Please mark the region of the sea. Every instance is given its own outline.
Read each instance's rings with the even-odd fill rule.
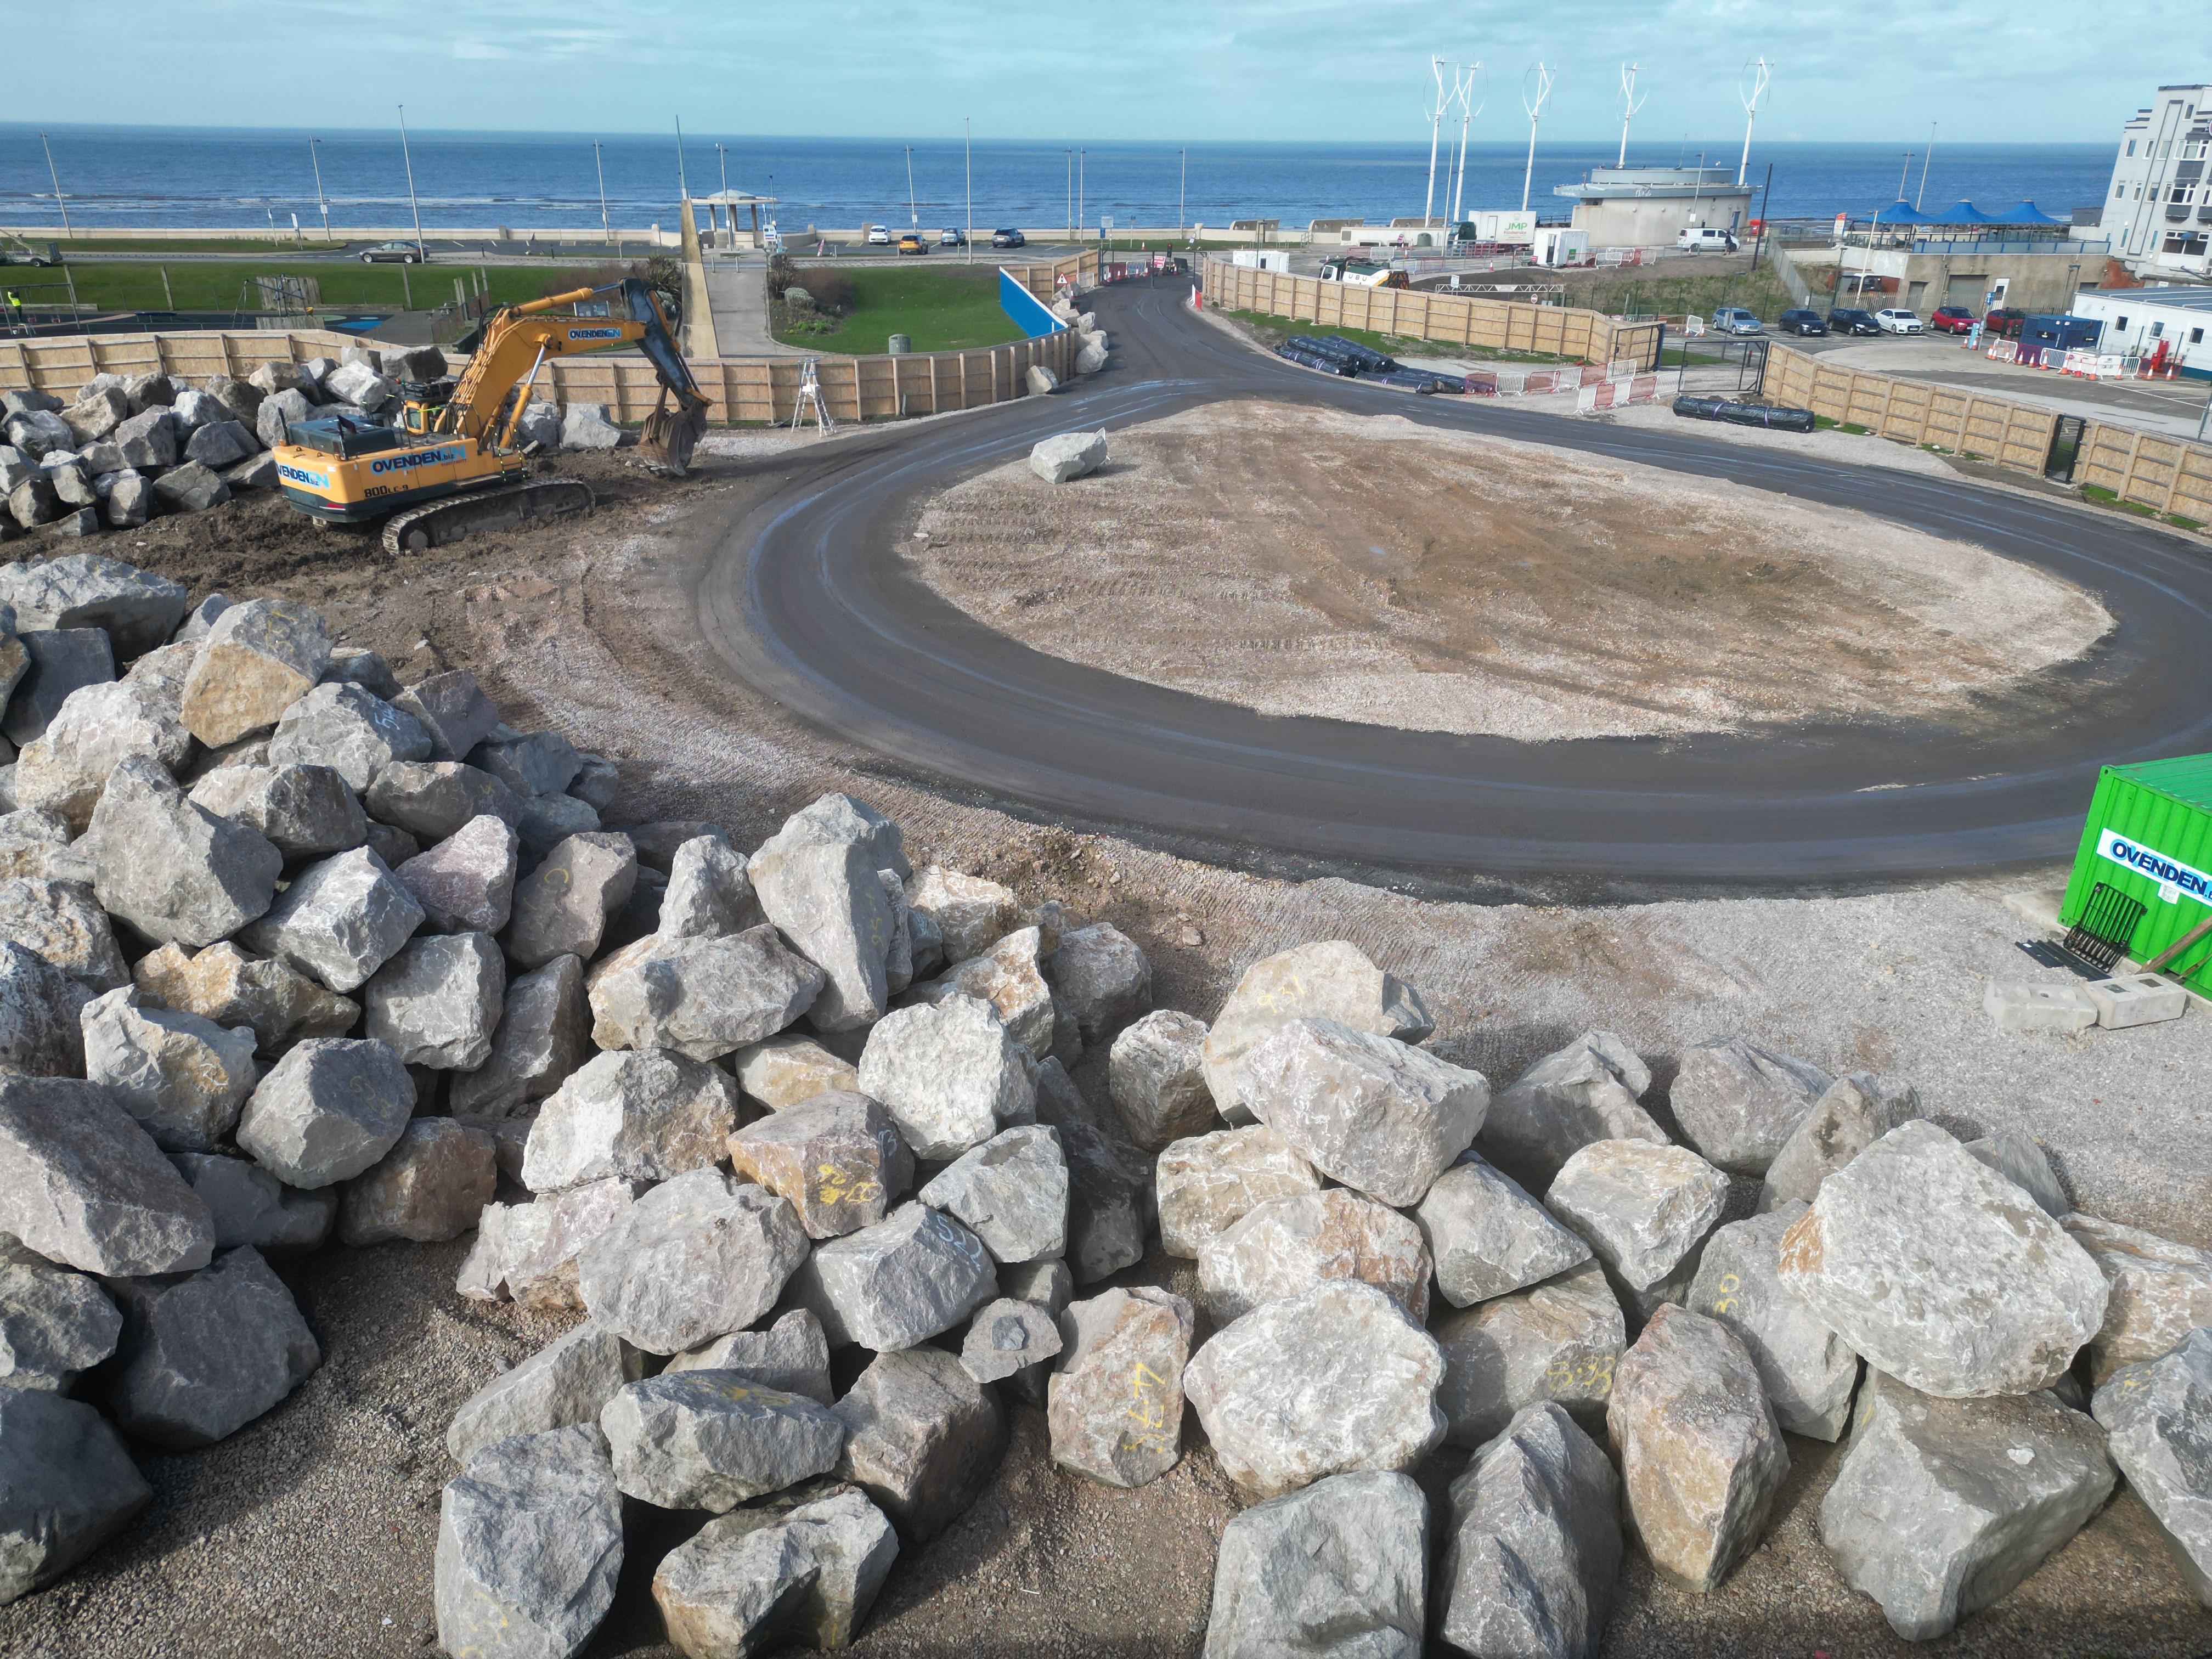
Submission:
[[[1088,143],[776,137],[696,133],[659,136],[414,131],[343,131],[27,125],[0,123],[0,226],[50,234],[67,219],[80,234],[137,227],[264,227],[394,225],[502,226],[524,234],[555,227],[672,225],[678,199],[729,189],[776,198],[768,213],[787,231],[858,225],[1216,225],[1263,216],[1297,229],[1316,216],[1383,221],[1451,209],[1458,146],[1440,144],[1432,178],[1429,143]],[[1848,143],[1769,142],[1755,137],[1745,171],[1758,215],[1784,220],[1863,214],[1904,197],[1932,210],[1964,199],[1990,213],[2030,200],[2058,217],[2100,202],[2113,166],[2110,145]],[[1552,191],[1616,159],[1619,145],[1539,137],[1531,173],[1525,142],[1469,143],[1456,196],[1462,211],[1520,206],[1526,175],[1530,206],[1563,220],[1572,204]],[[1632,165],[1739,164],[1739,143],[1631,141]]]

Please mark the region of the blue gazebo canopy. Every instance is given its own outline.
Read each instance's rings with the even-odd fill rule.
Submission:
[[[1995,216],[1990,222],[1996,223],[2051,226],[2066,224],[2070,222],[2045,213],[2031,202],[2025,201],[2000,215]]]
[[[1922,222],[1942,225],[1976,225],[1998,222],[1992,216],[1981,211],[1963,199],[1942,210],[1923,216]]]
[[[1888,206],[1882,208],[1871,216],[1870,222],[1878,225],[1900,224],[1905,225],[1929,223],[1936,222],[1919,213],[1906,201],[1899,199]]]

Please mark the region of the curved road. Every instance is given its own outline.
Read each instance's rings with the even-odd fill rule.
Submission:
[[[976,787],[1052,815],[1249,858],[1318,859],[1460,884],[1493,877],[1516,888],[1605,893],[1850,886],[2069,856],[2099,763],[2212,750],[2212,562],[2185,539],[2120,519],[1944,479],[1827,463],[1675,431],[1637,430],[1328,380],[1255,353],[1184,308],[1188,283],[1102,289],[1096,306],[1115,342],[1114,366],[1059,394],[854,440],[731,530],[710,564],[700,598],[707,634],[734,673],[807,720],[924,775]],[[1046,656],[975,623],[907,574],[896,550],[919,503],[954,481],[1017,459],[1050,432],[1127,426],[1214,399],[1260,398],[1376,412],[1738,482],[1973,542],[2082,585],[2100,596],[2118,624],[2085,660],[2034,676],[2016,693],[1987,705],[1972,735],[1931,726],[1792,726],[1729,735],[1526,744],[1257,713]]]

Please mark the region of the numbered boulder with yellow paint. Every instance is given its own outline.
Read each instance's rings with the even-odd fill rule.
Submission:
[[[819,1240],[841,1237],[880,1223],[910,1186],[914,1172],[913,1156],[882,1104],[850,1090],[831,1090],[758,1121],[729,1137],[728,1150],[737,1171],[788,1201],[809,1237]]]
[[[1724,1324],[1743,1342],[1783,1429],[1831,1443],[1839,1438],[1850,1423],[1859,1356],[1815,1316],[1808,1305],[1778,1278],[1778,1257],[1782,1236],[1809,1206],[1795,1200],[1763,1214],[1721,1227],[1709,1237],[1686,1304]]]
[[[1167,1473],[1179,1460],[1183,1402],[1182,1377],[1195,1325],[1191,1304],[1181,1297],[1149,1286],[1134,1286],[1071,1304],[1060,1317],[1063,1355],[1060,1370],[1048,1380],[1047,1407],[1054,1462],[1111,1486],[1140,1486]]]
[[[1444,1356],[1446,1370],[1437,1400],[1448,1421],[1446,1438],[1454,1445],[1477,1449],[1505,1431],[1516,1413],[1529,1405],[1555,1401],[1592,1433],[1602,1432],[1617,1364],[1626,1346],[1626,1322],[1601,1264],[1592,1260],[1551,1280],[1441,1318],[1432,1334]]]

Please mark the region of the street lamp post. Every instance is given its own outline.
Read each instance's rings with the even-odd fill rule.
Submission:
[[[963,155],[966,175],[966,222],[963,234],[963,263],[972,262],[973,221],[972,160],[972,117],[963,117]]]
[[[1087,222],[1087,209],[1085,192],[1085,151],[1079,146],[1077,152],[1078,167],[1078,195],[1077,203],[1078,213],[1076,228],[1079,243]]]
[[[594,140],[593,147],[599,198],[602,208],[603,234],[611,245],[616,241],[611,230],[605,185],[603,160],[600,142]]]
[[[427,251],[423,240],[415,182],[411,168],[411,153],[404,119],[404,104],[398,106],[399,123],[403,143],[403,156],[405,167],[418,257],[427,258]]]
[[[1182,240],[1183,228],[1187,216],[1188,147],[1180,150],[1181,164],[1178,205],[1178,240]]]
[[[55,198],[62,217],[65,237],[73,240],[73,230],[67,213],[65,198],[60,186],[46,133],[42,131],[40,135],[50,170],[50,178],[52,181]]]
[[[910,228],[918,231],[918,209],[915,200],[915,192],[912,168],[912,146],[908,144],[905,148],[906,166],[908,176],[909,195]]]
[[[310,139],[311,156],[316,185],[319,207],[325,243],[331,240],[330,228],[326,199],[320,177],[318,149],[319,140],[312,136]]]
[[[1072,147],[1065,150],[1066,167],[1066,213],[1069,235],[1072,240],[1076,234],[1076,222],[1074,216],[1074,152]]]

